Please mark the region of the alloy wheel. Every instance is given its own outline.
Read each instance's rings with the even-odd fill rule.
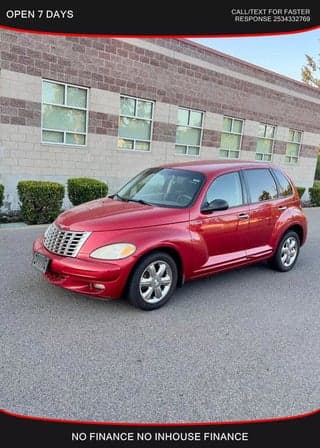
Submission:
[[[163,260],[157,260],[150,263],[145,269],[142,274],[140,278],[139,285],[140,294],[143,300],[148,303],[153,304],[157,303],[164,299],[170,290],[173,280],[173,275],[172,270],[169,264]]]
[[[282,245],[281,250],[280,256],[282,264],[287,268],[291,266],[294,263],[298,253],[298,245],[297,240],[292,236],[290,236],[286,239],[285,239]]]

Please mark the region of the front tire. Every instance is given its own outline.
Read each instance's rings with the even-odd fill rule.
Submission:
[[[159,251],[151,254],[142,259],[138,264],[134,270],[129,284],[127,296],[132,305],[144,310],[153,310],[161,307],[170,299],[176,288],[178,276],[177,266],[174,260],[169,254]]]
[[[291,270],[294,266],[297,260],[299,254],[300,248],[300,241],[299,237],[295,231],[288,231],[283,237],[278,245],[277,250],[270,262],[271,267],[279,271],[284,272]]]

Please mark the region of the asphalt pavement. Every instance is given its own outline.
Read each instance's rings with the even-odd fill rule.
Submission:
[[[162,422],[232,421],[297,415],[319,408],[320,396],[320,283],[320,208],[304,209],[309,219],[309,235],[294,269],[288,273],[274,272],[262,263],[185,284],[163,308],[152,312],[144,312],[134,308],[125,301],[102,301],[66,291],[49,284],[30,266],[32,241],[44,231],[44,226],[0,227],[0,343],[1,359],[0,382],[0,408],[24,415],[91,421]]]

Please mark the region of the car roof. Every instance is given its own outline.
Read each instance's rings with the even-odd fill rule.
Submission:
[[[268,162],[260,162],[240,160],[197,160],[199,161],[194,161],[162,165],[162,167],[168,168],[183,169],[200,172],[206,174],[216,174],[225,172],[229,172],[234,170],[245,169],[262,168],[266,168],[275,167],[272,163]]]

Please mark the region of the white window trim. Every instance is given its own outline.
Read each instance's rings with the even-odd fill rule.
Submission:
[[[284,155],[284,162],[285,164],[293,166],[298,164],[300,157],[301,148],[302,144],[303,136],[303,131],[297,129],[289,128],[288,131],[288,138],[286,142],[286,151]],[[291,143],[299,145],[298,148],[298,152],[297,156],[291,156],[287,155],[287,144],[293,144]],[[289,135],[290,131],[292,131],[295,133],[297,132],[301,134],[300,142],[296,142],[291,140],[289,140]],[[291,160],[287,161],[286,162],[286,158],[287,157]],[[296,159],[296,162],[292,162],[293,159]]]
[[[228,118],[232,120],[231,131],[226,131],[222,129],[222,130],[221,134],[225,134],[238,135],[240,136],[239,150],[220,148],[222,147],[220,145],[219,152],[219,157],[225,159],[231,159],[236,160],[240,159],[240,155],[242,147],[243,132],[245,120],[240,118],[223,115],[223,121],[225,119],[224,118]],[[241,121],[242,123],[242,131],[241,133],[237,132],[233,132],[233,130],[234,120]],[[238,152],[239,157],[230,157],[230,152]],[[221,156],[220,153],[221,149],[223,151],[227,151],[229,155],[225,156]],[[220,144],[221,145],[221,141]]]
[[[118,139],[133,141],[133,149],[127,148],[123,148],[119,147],[117,141],[117,150],[122,151],[135,152],[146,153],[150,153],[152,149],[153,127],[154,112],[155,106],[155,101],[153,100],[136,97],[123,94],[120,93],[119,102],[120,100],[119,109],[119,125],[121,117],[128,118],[132,118],[140,120],[147,121],[151,122],[150,140],[130,138],[126,138],[120,137],[120,124],[118,127]],[[145,118],[134,115],[121,114],[121,98],[128,98],[137,101],[152,103],[152,114],[151,118]],[[149,143],[149,150],[144,150],[136,149],[136,141],[140,142],[144,142]]]
[[[41,144],[45,145],[66,146],[75,146],[81,148],[87,147],[88,141],[88,131],[89,111],[88,107],[89,103],[89,88],[73,84],[61,82],[43,78],[41,83],[42,87],[41,96]],[[60,107],[64,107],[68,109],[72,109],[81,110],[86,112],[86,127],[85,132],[80,132],[70,131],[48,128],[43,128],[43,105],[50,105]],[[63,85],[64,87],[73,87],[81,89],[86,90],[87,107],[85,108],[73,106],[63,105],[55,103],[43,102],[43,83],[48,81],[49,83]],[[43,131],[59,132],[64,134],[64,142],[49,142],[43,140]],[[79,134],[85,136],[85,144],[67,143],[66,140],[66,133],[73,134]],[[64,88],[64,100],[66,104],[67,88]]]
[[[201,145],[202,145],[203,129],[203,125],[205,116],[205,112],[201,110],[194,109],[183,107],[179,107],[178,105],[177,115],[179,110],[179,109],[188,111],[189,112],[189,116],[188,120],[190,120],[190,112],[194,112],[201,113],[202,117],[201,126],[187,125],[178,124],[178,122],[177,121],[176,128],[181,127],[187,127],[195,129],[200,129],[200,138],[199,145],[190,145],[177,143],[177,141],[175,141],[175,150],[177,146],[187,147],[187,153],[185,154],[175,152],[175,155],[178,156],[196,157],[200,157]],[[198,148],[200,153],[196,154],[189,154],[189,148]]]
[[[276,137],[277,130],[277,126],[276,125],[272,125],[267,123],[262,123],[262,122],[258,124],[261,125],[263,125],[265,128],[265,133],[267,127],[273,127],[274,129],[273,137],[272,138],[266,137],[259,137],[259,134],[257,138],[258,140],[260,139],[272,141],[271,152],[269,153],[262,153],[257,151],[257,146],[255,154],[258,155],[262,155],[262,159],[255,159],[256,161],[261,162],[272,162],[274,153],[274,148]],[[265,160],[264,157],[266,154],[271,156],[271,159],[269,160]]]

